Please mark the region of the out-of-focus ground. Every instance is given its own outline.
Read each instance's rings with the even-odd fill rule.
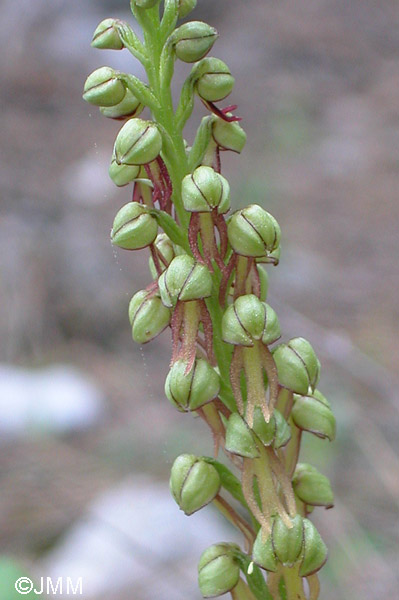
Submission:
[[[130,296],[149,282],[143,254],[114,252],[107,237],[116,210],[129,198],[127,189],[115,190],[107,177],[107,166],[117,126],[80,100],[85,75],[102,63],[141,73],[126,53],[95,51],[88,46],[95,26],[105,16],[127,17],[127,1],[3,0],[0,6],[3,48],[1,71],[0,256],[0,360],[5,366],[0,371],[0,536],[3,573],[18,567],[23,574],[74,576],[81,572],[98,586],[91,600],[174,600],[199,597],[195,589],[195,561],[206,544],[216,541],[209,530],[199,539],[167,499],[167,477],[172,460],[180,451],[211,453],[211,442],[202,425],[176,413],[163,397],[163,381],[167,371],[170,342],[167,332],[144,349],[132,344],[126,312]],[[323,600],[394,598],[398,588],[399,492],[398,310],[399,270],[399,6],[396,0],[283,0],[199,0],[195,17],[217,25],[221,35],[212,53],[228,62],[238,82],[232,96],[249,137],[243,156],[225,156],[224,172],[231,182],[235,207],[258,201],[278,218],[283,230],[282,264],[270,273],[270,302],[280,315],[285,337],[309,336],[324,365],[320,387],[332,402],[338,421],[338,437],[334,445],[307,439],[303,455],[331,477],[337,498],[335,510],[315,512],[315,520],[330,549],[330,559],[322,573]],[[206,528],[209,516],[223,535],[230,535],[211,512],[196,529]],[[15,599],[8,587],[3,599]],[[197,119],[205,113],[198,105]]]

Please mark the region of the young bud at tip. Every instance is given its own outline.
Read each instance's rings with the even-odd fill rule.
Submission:
[[[131,300],[129,306],[129,320],[132,327],[132,337],[135,342],[141,344],[147,343],[156,337],[168,326],[170,319],[170,310],[164,306],[158,296],[154,296],[148,297],[148,292],[145,290],[141,290],[134,295]]]
[[[237,585],[240,575],[240,568],[238,563],[235,558],[235,553],[240,550],[235,544],[219,543],[208,548],[201,556],[198,566],[198,581],[200,590],[204,598],[211,598],[222,595],[230,591]]]
[[[181,255],[174,258],[167,269],[161,275],[159,279],[159,287],[162,301],[166,307],[173,307],[177,301],[186,301],[197,300],[209,297],[212,292],[212,278],[207,267],[203,264],[197,262],[191,257],[187,255]]]
[[[197,0],[179,0],[178,3],[179,4],[178,13],[179,18],[183,18],[187,16],[189,13],[193,11],[197,4]]]
[[[86,80],[84,87],[83,99],[89,103],[97,106],[108,107],[117,105],[122,101],[126,93],[126,89],[123,83],[118,76],[118,72],[111,68],[104,66],[91,73]]]
[[[177,28],[169,38],[169,43],[173,45],[176,56],[184,62],[191,63],[196,62],[203,58],[211,49],[218,36],[216,29],[203,22],[197,21],[193,21],[184,24]]]
[[[142,165],[147,164],[156,159],[160,152],[162,147],[162,137],[157,127],[153,122],[135,118],[127,121],[120,130],[115,141],[114,150],[115,161],[119,164],[130,165]]]
[[[186,515],[191,515],[213,501],[220,489],[221,483],[219,475],[215,467],[204,460],[193,455],[187,454],[183,454],[176,459],[172,467],[170,479],[170,488],[172,495],[176,502]]]
[[[324,506],[327,508],[332,508],[334,504],[334,498],[329,479],[321,473],[312,465],[305,463],[298,463],[296,467],[292,482],[293,488],[296,495],[301,501],[308,505],[315,506]]]
[[[182,412],[194,411],[213,400],[218,396],[220,389],[220,383],[218,374],[207,361],[201,358],[197,358],[192,369],[187,374],[187,363],[183,360],[178,360],[172,366],[165,381],[165,393],[170,402]]]
[[[121,40],[116,25],[121,21],[111,18],[107,18],[99,24],[94,32],[91,44],[92,47],[100,49],[111,49],[120,50],[124,48],[123,42]]]
[[[185,176],[182,182],[182,198],[185,209],[190,212],[210,212],[214,209],[217,208],[219,214],[223,214],[229,210],[230,204],[230,188],[227,180],[212,168],[207,166],[200,166],[191,174]]]
[[[111,232],[111,240],[113,244],[122,248],[130,250],[137,250],[148,246],[154,241],[157,235],[158,227],[157,221],[150,215],[148,209],[143,205],[136,202],[129,202],[120,209],[115,218]]]
[[[273,353],[278,372],[279,381],[282,386],[298,394],[304,395],[308,393],[309,387],[313,390],[319,378],[320,368],[320,364],[312,347],[308,341],[303,338],[293,338],[286,344],[282,344],[275,349]]]
[[[259,258],[265,257],[272,252],[275,251],[279,244],[281,235],[281,230],[275,218],[266,211],[259,205],[253,204],[234,213],[228,223],[228,235],[230,243],[236,253],[243,256]]]

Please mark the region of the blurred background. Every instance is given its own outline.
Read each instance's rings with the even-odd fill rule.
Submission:
[[[128,189],[116,190],[106,174],[117,126],[80,99],[86,75],[103,64],[143,75],[128,52],[96,51],[88,45],[99,21],[108,16],[129,19],[127,0],[2,0],[0,7],[3,48],[1,69],[0,260],[0,591],[2,600],[20,599],[13,586],[18,576],[83,578],[83,597],[89,600],[199,600],[195,569],[200,553],[212,542],[236,539],[234,532],[209,508],[189,519],[182,515],[169,497],[167,482],[172,460],[183,451],[211,454],[211,439],[202,423],[176,413],[163,396],[163,383],[168,367],[170,341],[168,332],[142,349],[132,343],[126,309],[131,295],[149,282],[144,254],[113,251],[108,238],[115,211],[130,198]],[[399,6],[396,0],[200,0],[192,18],[206,20],[219,29],[220,37],[211,53],[227,61],[237,81],[230,101],[237,103],[249,141],[241,157],[224,155],[224,173],[231,181],[234,207],[259,202],[279,220],[283,233],[282,261],[270,274],[270,302],[280,316],[285,338],[301,335],[310,339],[322,361],[321,389],[331,401],[339,424],[335,444],[306,438],[301,459],[311,461],[332,479],[337,505],[327,513],[317,508],[313,517],[329,548],[331,556],[321,575],[323,599],[373,600],[397,595],[399,564],[399,403],[398,399],[399,271]],[[188,138],[205,112],[198,104]],[[176,80],[181,81],[189,69],[179,66]]]

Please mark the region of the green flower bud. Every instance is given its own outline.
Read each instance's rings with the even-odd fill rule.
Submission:
[[[274,520],[271,533],[265,542],[260,529],[254,544],[252,557],[255,563],[268,571],[276,572],[279,564],[289,568],[296,564],[300,564],[299,573],[301,577],[307,576],[320,569],[326,560],[327,550],[321,538],[313,524],[307,519],[302,517],[298,514],[292,520],[293,527],[289,529],[278,515]]]
[[[299,572],[299,576],[306,577],[316,572],[324,565],[327,559],[327,548],[316,528],[311,521],[307,519],[303,519],[304,527],[304,542],[303,557]]]
[[[178,13],[179,18],[183,18],[187,16],[189,13],[193,11],[197,4],[197,0],[179,0],[179,4]]]
[[[247,136],[245,132],[237,122],[229,122],[216,117],[212,127],[212,136],[217,146],[223,150],[229,150],[240,154],[245,145]]]
[[[107,18],[100,23],[94,32],[91,44],[92,47],[100,49],[111,49],[120,50],[124,48],[123,42],[121,40],[116,25],[121,22],[119,20],[111,18]]]
[[[109,175],[112,180],[117,186],[121,187],[126,185],[132,182],[138,177],[140,169],[139,165],[125,165],[116,163],[115,155],[113,155],[109,169]]]
[[[213,501],[220,489],[221,483],[219,475],[215,467],[204,460],[193,455],[187,454],[183,454],[176,459],[172,467],[170,479],[170,488],[172,495],[176,502],[186,515],[191,515]]]
[[[212,292],[212,279],[207,267],[202,264],[197,262],[191,257],[187,255],[179,255],[173,259],[169,266],[161,275],[159,279],[159,287],[162,301],[166,307],[173,307],[177,301],[187,301],[203,299],[210,296]]]
[[[228,421],[226,429],[226,442],[225,446],[228,451],[239,456],[250,458],[255,458],[259,456],[259,454],[253,434],[245,421],[238,413],[232,413]]]
[[[291,437],[291,429],[289,425],[283,416],[279,411],[275,409],[273,413],[276,423],[276,434],[273,446],[276,449],[283,447],[287,444]]]
[[[230,204],[230,188],[227,180],[212,168],[207,166],[200,166],[191,174],[185,176],[182,182],[182,196],[184,207],[188,212],[210,212],[217,207],[219,214],[223,214],[229,210]]]
[[[162,147],[162,137],[156,125],[152,122],[134,118],[127,121],[120,130],[115,141],[114,150],[115,160],[118,164],[131,165],[142,165],[147,164],[156,159],[160,152]]]
[[[234,213],[230,219],[228,225],[228,235],[231,246],[237,254],[249,257],[264,257],[275,251],[279,244],[281,235],[280,227],[274,217],[258,205],[253,204]]]
[[[128,88],[126,90],[126,94],[122,101],[114,106],[110,107],[100,107],[100,112],[105,116],[109,118],[119,119],[137,116],[143,111],[144,107]]]
[[[200,62],[195,68],[193,75],[196,79],[195,89],[198,95],[202,100],[210,102],[216,102],[224,99],[230,94],[234,86],[234,79],[227,65],[221,60],[214,58],[207,58]]]
[[[192,369],[186,374],[187,364],[184,360],[177,360],[172,366],[166,379],[165,386],[165,393],[170,402],[178,408],[181,412],[194,411],[213,400],[218,396],[220,389],[220,382],[218,374],[207,361],[201,358],[197,358]]]
[[[274,359],[277,367],[279,380],[280,384],[296,393],[306,395],[310,387],[313,390],[318,381],[320,370],[320,364],[312,347],[308,341],[303,338],[293,338],[286,344],[282,344],[275,349],[274,353]]]
[[[156,6],[159,2],[159,0],[131,0],[131,3],[136,6],[140,8],[148,9],[153,7]]]
[[[118,72],[109,67],[100,67],[87,77],[84,87],[83,99],[89,103],[97,106],[101,106],[105,107],[114,106],[122,101],[126,93],[126,89],[123,83],[118,76]]]
[[[143,205],[136,202],[129,202],[120,209],[115,218],[111,232],[111,240],[113,244],[122,248],[130,250],[140,249],[148,246],[154,241],[157,235],[158,227],[157,221],[150,215],[148,209]]]
[[[184,24],[177,28],[169,38],[169,42],[173,45],[176,56],[184,62],[191,63],[196,62],[203,58],[211,49],[218,36],[217,30],[204,22],[196,21],[192,21]]]
[[[157,237],[154,243],[154,245],[158,251],[162,254],[168,266],[175,256],[175,251],[172,243],[169,237],[164,233],[160,233]],[[156,279],[158,278],[158,273],[156,268],[152,256],[149,259],[149,266],[150,272],[153,278]],[[164,263],[164,262],[160,260],[160,264],[163,272],[167,268]]]
[[[331,441],[335,438],[336,428],[336,421],[333,413],[329,405],[323,402],[324,397],[316,390],[313,395],[294,395],[294,404],[291,413],[293,421],[298,428],[312,433],[321,438],[326,438]]]
[[[133,339],[136,343],[143,344],[150,341],[156,337],[168,326],[170,319],[170,310],[164,306],[158,296],[151,296],[149,299],[147,290],[141,290],[134,295],[129,304],[129,318],[132,329],[132,335]]]
[[[334,503],[334,498],[329,479],[321,473],[312,465],[305,463],[298,463],[296,467],[292,482],[293,488],[296,495],[301,501],[308,505],[315,506],[324,506],[327,508],[332,508]]]
[[[213,598],[225,594],[234,588],[238,583],[240,576],[240,569],[234,555],[240,549],[234,544],[220,543],[210,547],[202,553],[198,566],[198,581],[200,590],[204,598]]]
[[[280,337],[280,327],[277,315],[271,307],[252,294],[248,294],[237,298],[234,303],[227,308],[222,319],[222,337],[225,342],[236,345],[249,346],[253,346],[255,340],[260,340],[267,345],[272,343]]]

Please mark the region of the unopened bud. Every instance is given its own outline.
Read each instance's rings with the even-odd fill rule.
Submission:
[[[166,307],[173,307],[177,301],[187,301],[203,299],[210,296],[212,292],[212,279],[208,269],[205,265],[195,261],[193,258],[187,255],[179,255],[173,259],[168,268],[161,275],[159,279],[159,287],[162,301]]]
[[[115,159],[118,164],[131,165],[142,165],[147,164],[156,159],[160,152],[162,147],[162,137],[156,125],[152,122],[134,118],[127,121],[120,130],[115,141],[114,150]]]
[[[313,390],[318,381],[320,370],[320,364],[312,347],[308,341],[303,338],[293,338],[286,344],[282,344],[275,349],[273,354],[278,372],[279,381],[282,386],[298,394],[308,394],[309,387]]]
[[[109,169],[109,175],[112,180],[117,186],[121,187],[126,185],[130,183],[135,180],[138,176],[140,171],[140,166],[136,165],[129,165],[119,164],[116,162],[115,155],[113,155]]]
[[[265,303],[260,301],[254,294],[248,294],[237,298],[234,303],[227,308],[223,316],[222,323],[222,337],[225,342],[236,345],[249,346],[253,346],[255,340],[260,340],[267,345],[272,343],[280,337],[280,325],[276,313],[270,306]]]
[[[259,205],[253,204],[234,213],[228,223],[228,235],[230,243],[235,252],[240,255],[250,257],[265,257],[277,249],[280,241],[281,233],[280,228],[275,218],[266,211]]]
[[[255,458],[259,456],[259,454],[254,437],[251,430],[248,425],[238,413],[232,413],[228,421],[226,429],[226,445],[225,443],[226,450],[236,455],[249,458]]]
[[[165,393],[170,402],[182,412],[194,411],[213,400],[218,396],[220,389],[220,384],[219,375],[205,359],[197,358],[191,370],[187,373],[187,362],[183,360],[178,360],[172,366],[165,381]]]
[[[279,516],[275,517],[269,537],[265,541],[261,530],[258,534],[254,544],[252,557],[255,563],[268,571],[274,572],[278,570],[279,565],[290,568],[295,564],[299,564],[299,574],[303,577],[308,576],[321,568],[327,558],[327,549],[315,527],[308,519],[296,515],[292,520],[292,528],[288,528]]]
[[[187,16],[189,13],[193,11],[197,4],[197,0],[179,0],[179,4],[178,13],[179,18],[183,18]]]
[[[221,175],[212,168],[207,166],[200,166],[191,174],[184,177],[182,184],[182,196],[184,207],[188,212],[210,212],[214,209],[217,208],[219,214],[223,214],[229,210],[230,204],[230,189],[228,181]]]
[[[265,446],[273,445],[273,447],[277,449],[285,445],[290,438],[290,428],[284,418],[278,410],[274,410],[269,422],[266,421],[260,407],[256,405],[254,412],[254,420],[252,429],[257,436]]]
[[[132,329],[132,337],[135,342],[141,344],[147,343],[156,337],[168,326],[170,319],[170,310],[164,306],[158,296],[154,296],[148,297],[148,292],[145,290],[141,290],[134,295],[129,304],[129,318]]]
[[[111,68],[105,66],[94,71],[86,80],[84,87],[83,99],[89,103],[97,106],[104,107],[114,106],[120,103],[123,99],[126,93],[126,89],[122,81],[119,79],[118,72]]]
[[[333,507],[334,502],[334,498],[329,479],[321,473],[312,465],[305,463],[298,463],[296,467],[292,482],[293,488],[296,495],[301,501],[308,505],[315,506],[325,506],[327,509]]]
[[[245,145],[247,136],[245,132],[237,122],[229,122],[217,117],[216,116],[212,126],[212,136],[218,147],[222,150],[229,150],[240,154]]]
[[[100,49],[111,49],[120,50],[124,48],[124,45],[120,38],[117,28],[117,24],[121,22],[119,20],[111,18],[107,18],[100,23],[94,32],[91,44],[92,47]]]
[[[176,459],[172,467],[170,479],[170,490],[176,502],[186,515],[191,515],[213,501],[220,489],[221,483],[219,475],[215,467],[204,460],[193,455],[187,454],[183,454]]]
[[[154,243],[155,247],[162,256],[163,260],[159,259],[159,263],[161,267],[162,271],[164,271],[173,259],[175,256],[175,251],[172,243],[169,237],[164,233],[160,233],[157,237]],[[153,278],[156,279],[158,278],[158,272],[156,268],[152,256],[149,259],[149,266],[150,272]]]
[[[230,94],[234,86],[234,79],[227,65],[222,61],[213,57],[205,59],[195,66],[195,70],[194,75],[196,79],[195,89],[200,98],[205,101],[212,102],[216,102],[224,99]]]
[[[321,393],[316,389],[313,395],[294,395],[294,403],[291,414],[295,424],[298,428],[312,433],[321,438],[326,438],[331,441],[335,438],[336,428],[336,421],[329,404]]]
[[[100,112],[105,116],[109,118],[118,119],[122,119],[130,117],[138,116],[143,111],[144,107],[133,94],[129,89],[126,89],[126,94],[122,101],[114,106],[110,107],[100,107]]]
[[[148,246],[154,241],[157,235],[158,227],[157,221],[150,215],[148,209],[143,205],[136,202],[129,202],[119,210],[115,218],[111,232],[111,240],[113,244],[122,248],[130,250],[140,249]]]
[[[196,21],[192,21],[183,24],[175,30],[168,41],[173,45],[177,58],[185,62],[190,63],[196,62],[203,58],[211,49],[218,36],[217,30],[204,22]]]
[[[235,558],[235,553],[240,550],[235,544],[219,543],[208,548],[201,556],[198,566],[198,581],[200,590],[204,598],[211,598],[222,595],[232,590],[238,583],[240,576],[240,568],[238,563]]]

